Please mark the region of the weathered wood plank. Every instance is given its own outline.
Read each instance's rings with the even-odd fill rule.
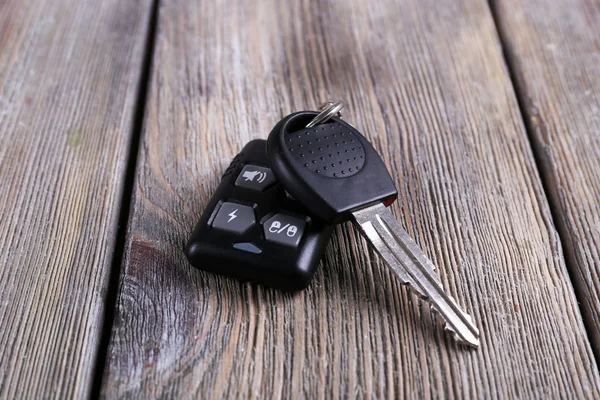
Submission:
[[[505,66],[489,8],[484,1],[447,2],[407,0],[403,1],[276,2],[169,2],[161,5],[155,58],[116,317],[103,386],[104,396],[234,398],[257,397],[291,398],[416,397],[593,397],[599,394],[598,373],[564,263],[561,250]],[[307,291],[292,296],[194,270],[186,262],[181,249],[231,157],[250,139],[265,136],[276,121],[287,112],[314,106],[331,97],[347,100],[346,118],[366,133],[381,152],[399,184],[400,200],[394,211],[438,266],[444,285],[477,320],[482,332],[482,347],[474,352],[457,346],[432,321],[426,306],[407,294],[350,226],[340,227],[327,252],[324,265]]]
[[[596,355],[600,354],[600,204],[600,3],[591,1],[551,1],[547,0],[525,1],[509,0],[495,3],[499,27],[516,80],[521,101],[541,170],[550,196],[555,218],[566,252],[567,263],[576,288],[588,330]]]
[[[0,398],[83,398],[89,393],[95,370],[96,353],[103,321],[103,305],[112,258],[130,139],[151,5],[150,1],[124,2],[118,0],[96,1],[33,1],[0,1]]]

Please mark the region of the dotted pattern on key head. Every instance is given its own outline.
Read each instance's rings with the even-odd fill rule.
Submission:
[[[365,160],[365,153],[362,145],[355,134],[347,127],[335,122],[322,124],[311,128],[288,133],[286,137],[286,144],[294,159],[313,172],[326,177],[343,178],[354,175],[363,168]]]

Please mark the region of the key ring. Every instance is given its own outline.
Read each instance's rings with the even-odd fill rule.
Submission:
[[[341,117],[340,111],[344,108],[342,101],[338,101],[332,102],[326,102],[319,108],[321,112],[316,116],[307,124],[306,128],[311,128],[317,125],[325,122],[335,116]]]

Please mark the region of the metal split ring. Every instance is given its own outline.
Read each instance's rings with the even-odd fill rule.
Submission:
[[[320,108],[320,113],[316,116],[307,124],[306,128],[310,128],[325,122],[334,117],[342,117],[340,112],[344,106],[342,101],[337,101],[324,103]]]

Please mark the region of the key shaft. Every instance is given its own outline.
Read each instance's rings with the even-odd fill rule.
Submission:
[[[451,297],[445,293],[440,279],[436,272],[433,264],[396,220],[390,211],[382,203],[378,204],[352,212],[355,224],[402,282],[409,285],[415,293],[429,301],[431,305],[446,322],[446,329],[454,333],[455,340],[475,347],[479,347],[479,332],[471,317],[462,310]]]

